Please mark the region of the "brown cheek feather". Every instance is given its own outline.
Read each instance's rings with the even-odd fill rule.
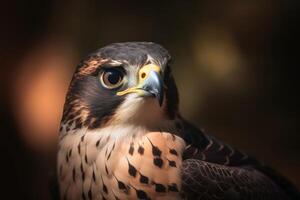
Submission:
[[[124,97],[116,96],[114,92],[106,89],[102,87],[99,81],[97,76],[84,76],[80,77],[74,77],[73,79],[67,96],[62,120],[63,124],[68,124],[69,130],[75,121],[76,130],[84,126],[90,129],[95,129],[104,126],[110,119],[114,114],[115,111],[124,99]]]

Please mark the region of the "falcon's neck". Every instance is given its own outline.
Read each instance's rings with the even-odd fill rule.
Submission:
[[[145,125],[134,123],[127,123],[113,124],[95,129],[89,129],[89,127],[83,127],[79,129],[72,129],[73,126],[70,127],[68,123],[61,125],[60,136],[60,140],[66,137],[78,137],[83,138],[87,136],[87,135],[95,137],[99,139],[101,138],[100,144],[104,143],[103,146],[108,142],[106,141],[116,142],[117,140],[125,142],[128,140],[133,140],[137,138],[143,137],[146,133],[151,132],[169,132],[173,134],[178,135],[178,120],[173,120],[163,119],[161,120],[157,120],[156,124],[150,122]],[[74,141],[69,142],[76,142],[76,140],[72,140]]]

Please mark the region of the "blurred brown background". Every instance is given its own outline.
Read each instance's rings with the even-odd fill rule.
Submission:
[[[173,69],[180,92],[182,113],[190,120],[222,139],[268,163],[287,177],[300,188],[300,135],[298,122],[300,118],[299,99],[299,76],[297,72],[299,65],[299,47],[296,43],[300,35],[297,29],[299,25],[300,11],[299,0],[259,0],[221,1],[202,0],[188,1],[78,1],[63,1],[55,0],[43,1],[33,0],[23,1],[11,0],[1,2],[0,13],[1,26],[0,39],[0,76],[1,184],[1,197],[10,197],[10,199],[49,199],[49,190],[48,178],[54,167],[53,160],[59,123],[65,94],[73,71],[82,56],[102,46],[113,42],[132,41],[153,41],[161,44],[167,48],[174,58]]]

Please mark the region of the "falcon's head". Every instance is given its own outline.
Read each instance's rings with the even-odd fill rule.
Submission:
[[[103,127],[110,125],[126,123],[130,124],[146,126],[152,128],[158,128],[163,121],[168,120],[172,120],[176,116],[178,108],[178,98],[176,86],[170,68],[170,55],[163,47],[157,44],[149,42],[128,42],[124,43],[115,43],[99,49],[90,55],[80,63],[73,77],[67,96],[64,111],[62,123],[69,125],[70,129],[85,127],[92,129]]]

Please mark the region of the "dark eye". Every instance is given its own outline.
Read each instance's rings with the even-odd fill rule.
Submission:
[[[109,89],[113,89],[120,86],[123,82],[123,74],[120,70],[116,69],[106,69],[101,73],[101,77],[100,78],[103,86]]]

